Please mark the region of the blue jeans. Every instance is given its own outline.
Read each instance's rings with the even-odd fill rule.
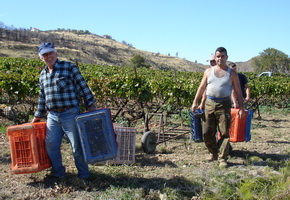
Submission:
[[[85,162],[82,154],[82,150],[80,141],[75,120],[75,117],[80,114],[80,110],[79,106],[72,108],[67,110],[63,112],[58,112],[50,111],[47,117],[46,145],[47,152],[51,160],[52,164],[52,175],[59,177],[65,176],[65,168],[62,163],[62,158],[60,149],[62,140],[65,133],[68,138],[72,148],[75,164],[78,170],[78,176],[81,178],[88,178],[90,174],[89,173],[88,166]]]

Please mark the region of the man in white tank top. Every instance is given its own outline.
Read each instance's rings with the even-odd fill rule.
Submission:
[[[229,132],[231,120],[231,101],[230,97],[233,88],[236,93],[239,105],[241,104],[239,114],[240,118],[245,117],[245,112],[243,103],[243,99],[238,76],[237,73],[230,69],[226,64],[228,58],[227,51],[224,47],[218,47],[215,52],[215,58],[217,65],[207,69],[204,73],[202,80],[196,94],[191,108],[194,113],[198,107],[198,103],[206,89],[207,98],[205,104],[205,109],[203,121],[203,138],[206,146],[210,154],[210,161],[217,160],[220,158],[220,164],[225,166],[228,164],[226,162],[229,150]],[[220,141],[221,145],[219,150],[218,142],[216,138],[216,133],[217,129],[221,134],[221,138]]]

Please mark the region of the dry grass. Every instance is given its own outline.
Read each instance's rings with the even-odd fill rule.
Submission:
[[[0,139],[0,172],[1,176],[0,183],[0,199],[155,199],[198,199],[199,196],[210,199],[209,196],[213,194],[213,199],[237,199],[237,188],[242,180],[251,179],[258,177],[268,179],[274,174],[278,177],[283,176],[283,173],[279,170],[288,165],[289,170],[290,144],[289,126],[290,126],[289,114],[278,113],[263,113],[261,120],[253,118],[252,135],[252,140],[249,142],[232,143],[233,150],[230,157],[228,168],[220,168],[217,163],[209,163],[205,161],[207,151],[203,143],[197,143],[189,141],[187,137],[179,140],[172,140],[164,144],[159,144],[154,154],[145,154],[140,147],[142,127],[138,128],[139,132],[137,135],[136,146],[136,163],[132,165],[90,165],[92,176],[90,182],[86,183],[76,177],[77,172],[74,166],[69,145],[64,140],[63,151],[63,159],[68,172],[68,176],[61,180],[57,180],[46,178],[49,171],[45,170],[38,173],[18,175],[13,175],[9,169],[10,161],[9,143],[2,128]],[[284,199],[289,199],[290,185],[288,185],[288,194],[286,189],[281,188],[276,197],[283,196]],[[270,194],[267,196],[257,197],[257,199],[264,199],[271,198]]]

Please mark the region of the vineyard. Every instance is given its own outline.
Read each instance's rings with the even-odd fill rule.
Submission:
[[[247,107],[257,111],[253,119],[251,131],[252,137],[251,141],[232,143],[232,150],[230,154],[228,168],[222,168],[218,164],[204,160],[208,152],[203,143],[193,142],[185,136],[157,146],[156,151],[152,154],[146,154],[141,144],[143,124],[139,123],[146,113],[162,113],[175,114],[168,121],[169,126],[179,124],[178,120],[189,116],[188,111],[200,82],[203,74],[198,72],[163,71],[144,68],[132,68],[83,64],[77,64],[95,95],[98,107],[111,107],[113,121],[137,128],[135,164],[129,165],[90,164],[91,179],[87,182],[83,182],[77,177],[77,173],[71,153],[71,146],[65,139],[62,145],[63,160],[67,170],[67,175],[64,179],[56,180],[48,177],[49,170],[44,170],[38,173],[13,175],[10,170],[11,157],[8,139],[5,132],[8,125],[28,122],[36,109],[39,89],[38,80],[40,72],[45,64],[39,59],[0,58],[0,147],[0,167],[1,177],[0,199],[135,199],[159,200],[186,199],[198,200],[203,199],[290,199],[289,158],[289,115],[290,77],[282,74],[276,74],[272,77],[259,77],[254,73],[245,73],[249,80],[252,100]],[[151,125],[152,129],[158,128],[153,121]],[[261,113],[262,117],[258,118]]]
[[[121,120],[129,126],[137,120],[144,118],[145,113],[150,112],[150,113],[163,112],[181,114],[189,109],[200,82],[203,74],[199,72],[166,71],[146,68],[134,68],[111,66],[104,66],[80,63],[78,66],[96,97],[98,107],[107,107],[112,109],[113,117],[113,121]],[[14,121],[15,124],[24,123],[29,120],[29,115],[33,114],[37,105],[38,89],[38,79],[40,72],[44,67],[44,63],[40,60],[36,59],[8,58],[2,57],[0,60],[0,93],[1,115]],[[255,110],[259,109],[259,105],[262,105],[286,109],[290,106],[289,95],[290,97],[290,77],[284,74],[276,74],[272,77],[259,77],[254,73],[246,72],[245,74],[249,80],[249,86],[251,89],[251,101],[248,108]]]

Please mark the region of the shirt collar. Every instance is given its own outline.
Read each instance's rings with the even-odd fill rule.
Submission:
[[[58,63],[60,62],[59,59],[57,59],[54,65],[53,69],[54,71],[57,67],[58,69]],[[49,73],[48,66],[46,66],[45,69],[46,72]]]

